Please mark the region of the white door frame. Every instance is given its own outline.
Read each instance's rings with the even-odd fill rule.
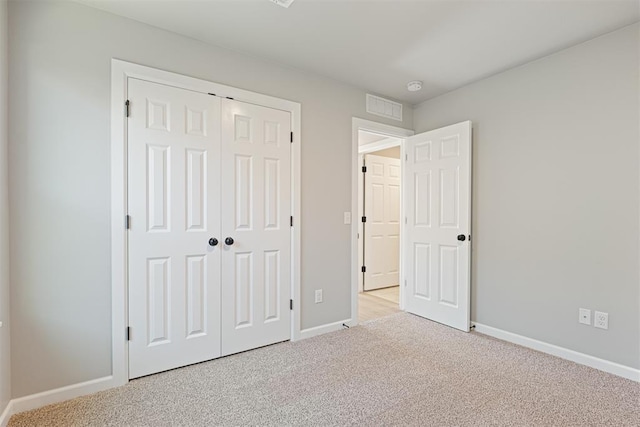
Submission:
[[[359,282],[358,275],[361,274],[358,259],[358,233],[360,218],[357,218],[358,206],[358,186],[361,163],[360,159],[361,155],[368,151],[374,151],[389,147],[394,145],[384,146],[386,140],[381,141],[382,144],[375,142],[369,145],[361,153],[358,138],[358,130],[367,131],[388,136],[403,139],[416,133],[412,130],[389,125],[354,117],[352,121],[352,173],[351,210],[352,214],[351,235],[351,318],[348,325],[352,326],[358,324],[358,298]],[[400,282],[403,283],[402,252],[401,250],[400,259]],[[404,145],[401,140],[401,161],[404,157]],[[401,240],[402,238],[404,221],[401,221]],[[400,300],[401,308],[403,308],[402,297]],[[404,216],[401,212],[401,218]]]
[[[112,58],[111,67],[111,216],[112,330],[112,374],[110,379],[111,387],[123,385],[129,381],[128,365],[128,347],[126,339],[126,329],[128,325],[128,267],[127,236],[125,228],[125,217],[127,213],[127,122],[125,118],[125,103],[127,99],[127,78],[134,78],[198,92],[215,94],[224,97],[230,97],[240,101],[290,112],[292,121],[291,128],[294,135],[291,156],[291,210],[295,220],[291,236],[291,297],[294,302],[294,309],[291,313],[291,341],[301,339],[300,286],[301,196],[301,171],[300,167],[301,145],[301,105],[298,103],[157,69],[152,68]]]

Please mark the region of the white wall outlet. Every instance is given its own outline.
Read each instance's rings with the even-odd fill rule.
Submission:
[[[351,212],[344,212],[344,224],[351,224]]]
[[[315,303],[322,303],[323,301],[323,293],[322,289],[317,289],[319,290],[315,290]]]
[[[591,325],[591,310],[582,308],[580,308],[579,311],[579,323],[589,325]]]
[[[604,329],[608,329],[608,313],[601,312],[597,311],[595,311],[594,316],[594,327]]]

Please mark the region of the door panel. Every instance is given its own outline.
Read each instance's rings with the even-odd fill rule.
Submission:
[[[364,279],[364,291],[399,285],[399,270],[400,196],[400,160],[392,158],[368,154],[364,157],[367,168],[364,187],[365,197],[365,208],[364,212],[367,220],[364,226],[364,264],[366,268]]]
[[[290,248],[291,231],[289,223],[290,211],[290,113],[226,99],[223,103],[222,136],[222,178],[224,185],[222,191],[223,214],[222,219],[223,239],[230,236],[235,242],[223,245],[222,256],[224,268],[222,286],[223,313],[222,322],[222,354],[226,355],[290,339],[290,322],[289,305],[291,281],[289,276],[291,259]]]
[[[131,225],[128,235],[129,261],[129,324],[132,330],[129,345],[129,367],[130,379],[214,358],[220,356],[220,249],[207,244],[210,237],[220,238],[219,170],[220,132],[220,98],[135,79],[129,79],[128,84],[131,112],[128,122],[128,203]]]
[[[405,150],[407,154],[405,172],[405,198],[407,218],[405,245],[406,261],[406,284],[407,288],[405,304],[407,311],[465,331],[469,331],[470,319],[470,243],[469,239],[471,222],[471,121],[450,126],[410,137],[405,140]],[[459,235],[464,236],[464,240],[458,240]]]

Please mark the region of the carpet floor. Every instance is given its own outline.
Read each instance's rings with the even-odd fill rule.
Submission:
[[[464,333],[406,313],[398,313],[356,327],[293,343],[283,343],[135,380],[124,386],[16,415],[11,418],[9,426],[119,426],[306,425],[310,426],[351,425],[492,426],[640,426],[640,384],[551,356],[474,333]]]

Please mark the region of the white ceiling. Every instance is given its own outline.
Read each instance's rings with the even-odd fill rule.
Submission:
[[[369,132],[360,130],[358,132],[358,139],[359,145],[364,145],[375,142],[383,140],[389,138],[388,136]]]
[[[327,76],[381,95],[415,104],[472,82],[614,30],[640,20],[640,8],[637,0],[476,0],[472,1],[442,0],[409,1],[405,0],[296,0],[287,10],[267,0],[78,0],[92,6],[216,45]],[[423,90],[414,94],[406,91],[406,82],[417,79],[425,82]]]

